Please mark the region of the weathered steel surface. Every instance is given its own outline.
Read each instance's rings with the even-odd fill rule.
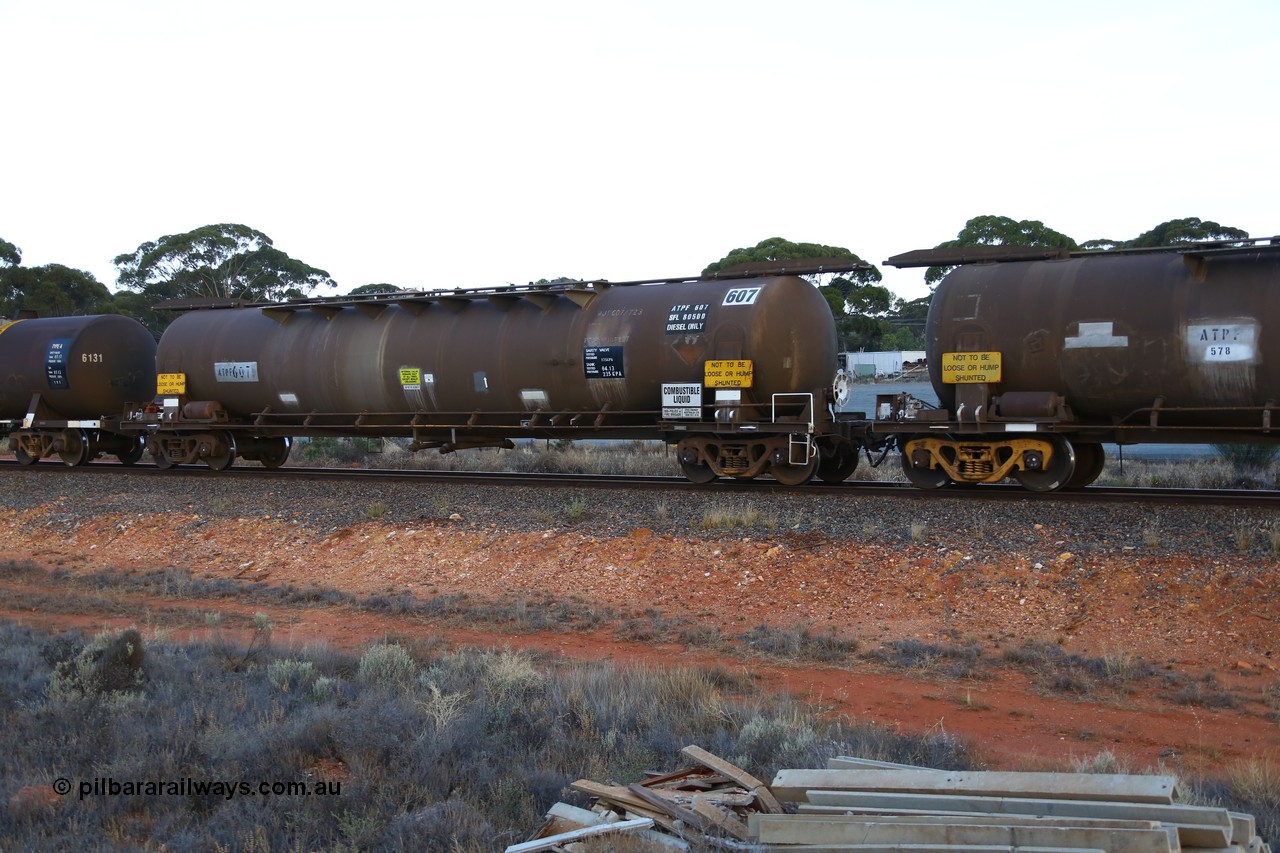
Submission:
[[[40,394],[45,406],[67,419],[82,419],[121,414],[126,403],[151,401],[155,392],[155,363],[156,343],[150,332],[136,320],[115,315],[20,320],[0,327],[0,419],[21,419],[26,413],[34,394]]]
[[[1057,391],[1078,418],[1109,419],[1147,408],[1197,410],[1183,415],[1187,422],[1209,424],[1237,417],[1217,410],[1232,407],[1261,407],[1277,397],[1280,386],[1280,336],[1273,327],[1280,316],[1280,251],[1253,251],[1083,255],[1055,261],[995,263],[961,267],[948,275],[936,290],[927,323],[930,377],[944,407],[955,406],[958,386],[942,382],[943,352],[1001,352],[1003,376],[991,393]]]
[[[441,412],[655,410],[661,407],[661,383],[702,383],[707,359],[752,360],[754,381],[743,397],[767,404],[772,393],[819,389],[829,384],[835,362],[835,330],[823,295],[803,279],[787,276],[752,280],[695,281],[624,287],[598,283],[541,290],[496,291],[480,297],[460,293],[408,294],[375,300],[196,311],[180,316],[164,333],[157,356],[160,373],[186,373],[188,399],[220,401],[233,416],[261,412]]]

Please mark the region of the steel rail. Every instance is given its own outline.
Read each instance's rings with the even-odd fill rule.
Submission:
[[[1013,484],[954,485],[934,490],[923,490],[906,483],[852,480],[834,485],[815,481],[799,486],[784,486],[770,479],[744,480],[720,479],[706,485],[694,484],[679,476],[439,471],[412,469],[364,469],[287,466],[276,470],[241,465],[217,473],[199,465],[185,465],[163,470],[147,463],[128,467],[104,460],[73,468],[48,459],[25,467],[12,460],[0,460],[0,471],[38,471],[42,475],[73,475],[86,471],[100,472],[111,470],[135,476],[272,479],[305,478],[338,481],[406,482],[532,487],[665,490],[709,494],[786,494],[839,497],[891,497],[924,500],[934,499],[1055,501],[1078,503],[1135,503],[1275,508],[1280,505],[1280,490],[1212,489],[1092,486],[1078,490],[1037,493]]]

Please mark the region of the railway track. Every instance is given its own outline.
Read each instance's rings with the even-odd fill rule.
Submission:
[[[942,498],[993,501],[1050,501],[1084,503],[1141,503],[1155,505],[1197,505],[1241,507],[1280,507],[1280,490],[1207,489],[1093,486],[1081,490],[1044,493],[1031,492],[1015,484],[955,485],[935,490],[922,490],[907,483],[851,480],[836,485],[815,481],[799,486],[782,486],[771,480],[743,480],[721,479],[701,486],[678,476],[646,476],[591,474],[430,471],[411,469],[362,469],[289,466],[274,470],[245,466],[214,473],[203,466],[178,466],[164,471],[149,463],[127,467],[103,460],[72,468],[49,460],[22,467],[14,460],[0,460],[0,470],[38,472],[42,476],[74,476],[83,472],[115,471],[122,476],[209,479],[278,479],[305,478],[343,482],[445,483],[507,487],[537,487],[656,490],[712,494],[775,495],[782,493],[839,497],[891,497],[919,500]]]

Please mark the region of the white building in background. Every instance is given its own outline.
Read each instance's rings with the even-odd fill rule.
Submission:
[[[842,365],[847,372],[859,379],[870,379],[878,377],[892,377],[907,371],[917,370],[923,373],[926,362],[926,351],[889,351],[859,352],[846,352],[841,355]]]

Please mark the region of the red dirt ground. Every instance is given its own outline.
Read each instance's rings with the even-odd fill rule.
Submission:
[[[442,639],[449,644],[507,647],[629,666],[717,667],[751,675],[766,689],[812,699],[833,714],[883,723],[910,732],[944,731],[969,738],[992,769],[1057,769],[1109,749],[1136,771],[1152,766],[1216,776],[1244,758],[1280,756],[1280,686],[1273,656],[1280,647],[1280,601],[1273,593],[1277,564],[1228,554],[1209,562],[1156,554],[1082,558],[1073,554],[1070,536],[1038,527],[1029,534],[1058,556],[1047,562],[1008,556],[988,559],[937,546],[893,547],[779,532],[764,538],[714,534],[679,538],[637,529],[622,537],[595,536],[563,529],[517,534],[460,520],[428,522],[413,527],[370,521],[325,534],[283,517],[224,519],[202,524],[200,516],[95,516],[53,536],[42,530],[48,510],[0,510],[0,554],[11,560],[77,573],[186,567],[201,576],[345,590],[357,594],[410,592],[423,597],[465,592],[473,603],[522,599],[530,609],[566,599],[614,613],[616,622],[654,611],[671,620],[684,616],[733,638],[763,624],[858,640],[861,652],[907,637],[944,645],[975,641],[990,659],[1035,640],[1081,655],[1150,662],[1159,673],[1119,690],[1097,690],[1078,698],[1048,691],[1011,665],[981,664],[981,679],[950,680],[935,669],[895,670],[858,655],[833,666],[760,658],[673,643],[620,642],[609,625],[591,632],[454,627],[336,606],[246,606],[226,598],[150,598],[119,591],[93,589],[96,603],[79,611],[17,604],[19,596],[72,590],[32,588],[21,573],[0,580],[0,617],[44,628],[162,627],[174,638],[200,635],[208,611],[244,617],[263,611],[273,620],[277,645],[356,649],[387,636]],[[1201,680],[1207,696],[1230,697],[1232,708],[1176,701],[1161,679],[1172,674]],[[189,622],[174,616],[174,609],[189,609]]]

